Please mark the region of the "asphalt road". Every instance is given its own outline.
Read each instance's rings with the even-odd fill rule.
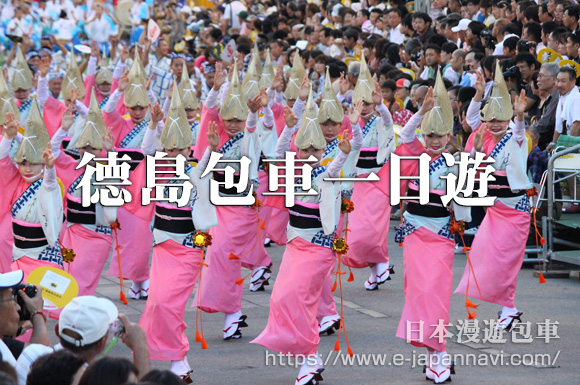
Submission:
[[[483,303],[477,310],[479,325],[479,341],[466,343],[464,334],[458,342],[458,322],[466,318],[463,295],[453,294],[450,312],[451,336],[448,340],[448,353],[456,355],[456,373],[452,378],[454,384],[580,384],[580,372],[577,368],[579,356],[580,281],[573,279],[548,279],[547,283],[540,285],[533,276],[532,266],[522,268],[519,274],[516,305],[523,314],[522,321],[531,323],[528,337],[523,329],[519,334],[504,334],[505,342],[489,341],[489,328],[483,321],[497,318],[498,305]],[[343,336],[340,343],[341,351],[335,352],[336,335],[321,337],[319,351],[326,362],[323,385],[359,384],[427,384],[421,368],[415,364],[425,350],[408,344],[395,335],[404,302],[404,289],[402,248],[390,242],[390,257],[397,273],[377,291],[367,292],[362,285],[369,275],[369,269],[354,270],[355,282],[343,282],[344,318],[355,361],[349,361]],[[243,302],[243,311],[248,317],[249,328],[243,328],[243,339],[223,342],[222,333],[224,318],[222,314],[204,314],[203,325],[209,349],[202,350],[200,344],[195,344],[195,310],[188,306],[186,313],[187,333],[191,345],[188,358],[194,372],[194,384],[247,384],[264,385],[293,384],[299,368],[285,357],[281,359],[263,347],[248,343],[261,332],[267,323],[272,286],[267,287],[265,292],[253,293],[248,290],[246,281]],[[132,300],[125,306],[118,301],[118,281],[103,275],[96,295],[111,298],[134,323],[138,321],[145,305],[145,300]],[[455,288],[466,264],[466,255],[456,254],[453,266]],[[268,249],[273,261],[273,279],[277,274],[284,248],[275,246]],[[130,350],[119,343],[108,355],[130,357]],[[170,363],[153,361],[152,367],[169,368]],[[553,325],[547,334],[542,325]],[[339,307],[340,299],[336,291],[335,298]],[[56,343],[56,337],[51,335],[51,342]],[[546,334],[555,338],[539,338]]]

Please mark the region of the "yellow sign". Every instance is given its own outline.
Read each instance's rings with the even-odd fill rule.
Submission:
[[[555,62],[557,63],[562,60],[562,56],[553,50],[549,48],[544,48],[538,52],[537,58],[539,62],[543,64],[546,63]]]
[[[577,62],[570,60],[561,60],[559,63],[560,67],[569,67],[576,71],[576,76],[577,78],[580,77],[580,64],[577,63]]]
[[[28,277],[27,283],[38,285],[42,287],[43,291],[42,295],[44,299],[44,306],[46,310],[53,310],[61,308],[65,306],[77,296],[79,289],[76,280],[69,274],[62,270],[52,267],[41,267],[32,271]]]

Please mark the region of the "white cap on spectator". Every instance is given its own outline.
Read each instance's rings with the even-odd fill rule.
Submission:
[[[107,299],[90,296],[82,296],[73,299],[70,303],[65,306],[60,316],[59,323],[59,334],[62,339],[77,346],[84,346],[95,342],[101,339],[106,334],[114,320],[118,318],[118,311],[115,305]],[[79,334],[80,338],[74,338],[62,332],[66,330],[70,330]]]
[[[468,27],[472,20],[468,19],[462,19],[458,22],[460,23],[456,26],[451,28],[452,32],[455,32],[464,31],[468,29]]]
[[[23,280],[24,274],[22,270],[16,270],[18,271],[13,271],[8,273],[2,274],[0,274],[0,290],[11,288],[18,284]]]

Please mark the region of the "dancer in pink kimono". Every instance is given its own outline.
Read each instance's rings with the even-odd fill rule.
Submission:
[[[46,266],[62,269],[62,254],[57,240],[62,226],[63,214],[62,193],[56,176],[55,159],[50,148],[48,134],[44,125],[37,102],[34,100],[22,139],[13,163],[8,154],[18,130],[18,123],[12,113],[8,113],[6,124],[3,128],[3,136],[0,145],[0,166],[2,170],[0,177],[0,187],[2,191],[0,202],[2,208],[0,212],[11,214],[14,243],[12,270],[23,270],[25,278],[36,268]],[[3,220],[8,220],[7,215]]]
[[[416,156],[429,155],[429,204],[421,205],[415,200],[409,200],[407,211],[403,214],[403,224],[396,232],[396,241],[403,243],[405,290],[405,303],[396,335],[405,339],[413,345],[427,348],[426,377],[437,383],[447,382],[454,371],[447,353],[445,332],[438,336],[435,332],[439,324],[448,325],[453,276],[453,263],[455,247],[454,236],[450,231],[451,216],[447,207],[442,204],[441,197],[447,193],[445,176],[458,173],[458,167],[449,167],[442,155],[450,138],[453,124],[453,114],[448,96],[440,74],[438,72],[434,91],[430,88],[420,110],[410,119],[401,132],[402,144],[394,152],[400,156]],[[419,160],[401,161],[400,176],[410,176],[419,175]],[[456,220],[470,220],[470,208],[451,203]],[[409,183],[408,196],[419,197],[419,182],[415,179]],[[425,148],[414,134],[419,123],[425,140]],[[383,175],[379,186],[390,185],[388,175]],[[390,186],[394,188],[401,188],[403,195],[405,190],[399,186]]]
[[[74,113],[77,109],[86,111],[86,106],[81,102],[85,95],[85,90],[83,83],[82,76],[75,60],[74,55],[71,55],[68,68],[63,80],[61,93],[65,101],[64,103],[60,102],[50,94],[48,86],[49,78],[50,58],[42,58],[39,67],[39,76],[37,88],[39,106],[43,110],[43,114],[49,135],[52,138],[61,125],[61,119],[68,105],[74,105]],[[84,117],[87,117],[85,112],[83,116],[75,115],[75,120],[82,120],[82,122],[77,122],[80,126],[84,125]]]
[[[518,273],[523,261],[530,225],[530,206],[526,191],[531,185],[526,172],[528,150],[527,139],[525,135],[524,110],[527,101],[523,92],[514,102],[513,109],[501,69],[498,62],[490,101],[484,108],[481,120],[485,122],[473,135],[473,152],[482,152],[496,160],[493,164],[495,181],[488,183],[488,195],[497,196],[494,205],[489,207],[472,244],[471,258],[474,273],[467,265],[461,281],[455,292],[465,294],[487,302],[495,303],[502,306],[497,325],[498,330],[510,330],[515,320],[520,320],[521,313],[516,307],[514,301]],[[477,93],[470,105],[469,109],[479,110],[485,84],[482,76],[479,74],[476,84]],[[510,134],[506,132],[514,111],[516,112],[515,126]],[[474,280],[473,273],[477,279],[478,286],[473,284]],[[485,140],[490,133],[492,140]]]
[[[137,55],[130,71],[123,74],[119,81],[118,87],[111,95],[104,109],[104,118],[106,126],[113,128],[116,150],[120,156],[127,155],[131,158],[131,168],[133,171],[144,157],[140,149],[144,137],[150,121],[145,118],[150,104],[154,102],[155,98],[152,92],[146,90],[146,79],[143,68]],[[120,207],[117,212],[117,217],[121,228],[118,232],[118,244],[121,245],[120,252],[122,260],[122,268],[123,276],[133,281],[128,297],[135,299],[147,298],[149,286],[149,260],[152,244],[152,236],[149,222],[143,220]],[[117,258],[112,258],[108,274],[110,276],[119,277],[119,268]],[[128,118],[123,118],[117,108],[122,97],[129,114]]]
[[[289,209],[288,242],[270,300],[270,312],[267,326],[257,338],[252,341],[275,351],[285,354],[300,355],[307,358],[295,381],[296,385],[314,384],[321,380],[322,362],[317,352],[320,339],[317,319],[318,307],[325,279],[330,275],[336,263],[336,255],[333,248],[334,234],[339,223],[341,194],[340,184],[322,180],[329,177],[338,177],[351,149],[351,144],[346,135],[338,144],[340,151],[332,162],[327,167],[319,164],[327,144],[319,124],[315,103],[310,92],[303,119],[295,139],[295,145],[299,150],[297,159],[306,159],[313,156],[320,161],[313,165],[312,177],[312,187],[318,194],[313,196],[295,195],[295,205]],[[277,145],[276,151],[278,159],[283,159],[298,124],[298,119],[287,106],[285,112],[286,125]]]
[[[74,121],[74,111],[70,105],[62,119],[62,126],[55,134],[51,141],[52,149],[57,158],[56,167],[66,189],[66,223],[61,234],[61,243],[64,247],[73,249],[76,255],[75,259],[70,265],[70,273],[76,279],[79,286],[79,296],[91,295],[95,293],[104,266],[109,256],[112,245],[112,231],[110,226],[116,219],[117,207],[102,206],[99,201],[87,207],[82,207],[82,189],[77,188],[85,174],[85,167],[77,169],[79,161],[62,151],[61,145]],[[76,143],[81,159],[86,152],[100,158],[107,155],[102,154],[104,148],[108,152],[112,150],[113,144],[112,132],[107,132],[102,114],[98,104],[96,94],[93,90],[85,127],[83,127]],[[94,167],[96,161],[92,160],[89,165]]]
[[[185,202],[171,202],[168,198],[170,189],[178,189],[180,197],[186,190],[181,186],[183,181],[163,181],[165,175],[170,178],[175,176],[175,168],[162,167],[169,161],[149,158],[146,163],[155,161],[157,172],[167,170],[167,174],[157,174],[157,183],[169,183],[164,189],[162,197],[153,192],[150,196],[157,199],[165,197],[164,201],[151,202],[147,205],[142,205],[142,195],[150,193],[140,190],[146,186],[146,171],[149,165],[144,162],[139,165],[131,177],[132,184],[129,190],[132,194],[134,200],[125,206],[127,210],[147,222],[153,221],[153,236],[154,242],[149,297],[140,322],[146,333],[151,359],[161,361],[171,361],[171,370],[190,384],[192,371],[187,359],[189,348],[189,342],[185,332],[187,325],[184,320],[186,304],[199,277],[207,278],[200,271],[203,261],[203,252],[196,239],[198,231],[205,231],[217,225],[216,207],[210,203],[209,188],[210,176],[199,178],[207,165],[211,151],[216,151],[219,139],[216,129],[215,122],[211,122],[208,132],[209,145],[200,161],[195,167],[186,162],[184,172],[189,178],[186,183],[191,183],[192,189]],[[193,139],[188,120],[175,83],[174,92],[160,140],[163,152],[170,158],[181,156],[187,159]],[[157,123],[162,121],[164,113],[157,104],[152,108],[151,121],[143,142],[142,149],[147,156],[153,156],[155,152],[155,140]],[[175,183],[179,183],[174,188],[170,185]]]
[[[355,208],[349,215],[349,225],[350,231],[348,237],[349,250],[343,261],[348,266],[352,268],[359,268],[370,267],[371,273],[364,285],[367,290],[377,290],[378,286],[390,279],[390,275],[393,271],[389,263],[387,238],[390,224],[390,213],[391,207],[388,198],[377,189],[377,184],[372,182],[356,182],[351,198]],[[363,141],[356,167],[357,177],[365,178],[372,172],[377,173],[389,158],[395,147],[392,115],[384,104],[379,86],[372,78],[363,56],[361,66],[361,70],[353,96],[353,104],[363,100],[364,106],[360,121],[362,129]]]
[[[204,270],[204,277],[196,293],[194,305],[206,312],[220,312],[225,314],[224,335],[225,340],[241,338],[240,328],[247,325],[241,311],[241,302],[243,290],[241,274],[241,267],[247,261],[259,261],[266,252],[262,241],[258,234],[259,219],[257,210],[253,207],[217,205],[218,225],[210,230],[213,240],[212,246],[208,251],[207,259],[209,267]],[[266,93],[263,89],[256,98],[249,100],[242,91],[235,64],[231,73],[232,79],[220,109],[217,108],[219,88],[225,83],[226,75],[219,62],[216,66],[215,83],[206,100],[202,115],[199,137],[196,146],[195,156],[200,159],[207,145],[207,130],[211,121],[218,122],[217,131],[220,137],[218,151],[226,162],[218,164],[215,168],[222,169],[228,165],[235,170],[234,183],[247,187],[242,191],[238,191],[236,187],[228,188],[222,184],[219,185],[219,195],[222,201],[226,198],[238,200],[248,196],[251,188],[255,191],[259,182],[257,169],[260,155],[260,144],[256,127],[258,120],[258,111],[261,105],[264,112],[264,121],[274,121]],[[213,179],[220,182],[226,181],[224,171],[213,171]],[[227,162],[229,160],[238,161],[244,156],[250,159],[249,168],[241,168],[240,162]],[[241,176],[249,178],[240,181]]]

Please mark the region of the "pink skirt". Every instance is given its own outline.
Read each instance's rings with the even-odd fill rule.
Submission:
[[[94,232],[79,224],[75,224],[65,228],[61,234],[61,243],[64,247],[73,249],[76,254],[74,261],[70,265],[70,273],[77,281],[79,288],[78,296],[94,295],[100,279],[103,268],[111,252],[112,236]],[[68,269],[66,262],[64,270]]]
[[[143,220],[125,210],[122,206],[117,209],[117,217],[121,227],[118,231],[118,242],[121,246],[120,250],[122,267],[123,278],[136,282],[142,282],[149,279],[149,261],[152,245],[152,238],[151,223]],[[113,252],[108,272],[108,276],[119,278],[119,270],[117,254],[115,248],[117,244],[113,238]]]
[[[478,285],[481,291],[480,295],[468,264],[466,267],[462,279],[455,291],[457,293],[466,294],[468,277],[469,277],[469,296],[485,301],[508,307],[515,307],[514,302],[518,274],[522,266],[530,225],[530,214],[519,210],[513,209],[496,200],[495,206],[489,207],[473,241],[470,258]]]
[[[390,220],[391,207],[389,201],[389,197],[379,190],[374,184],[374,182],[355,182],[353,194],[351,199],[354,205],[354,210],[349,215],[349,225],[348,241],[349,249],[347,254],[343,259],[344,264],[353,268],[362,268],[367,267],[369,263],[389,263],[388,250],[388,236]]]
[[[287,210],[281,210],[275,207],[271,207],[270,220],[266,227],[266,233],[268,238],[269,238],[279,246],[286,245],[287,241],[287,235],[286,231],[289,221],[289,214]]]
[[[0,221],[0,273],[6,273],[12,271],[11,267],[13,256],[13,246],[14,242],[12,226],[12,222],[8,216],[4,220]]]
[[[320,339],[318,331],[317,312],[324,281],[329,276],[336,262],[334,250],[315,245],[300,238],[295,238],[287,245],[271,297],[269,317],[267,326],[258,337],[250,343],[256,343],[283,354],[301,355],[311,355],[316,353]]]
[[[171,240],[153,246],[153,253],[149,291],[149,296],[140,323],[145,331],[151,359],[161,361],[182,360],[189,350],[189,341],[185,334],[187,326],[184,320],[185,308],[199,276],[202,254],[201,250],[183,246]]]
[[[335,301],[334,300],[334,292],[332,291],[332,287],[334,283],[334,276],[333,272],[337,264],[335,263],[329,273],[324,279],[323,286],[319,303],[318,307],[317,316],[319,322],[324,316],[330,316],[338,314]]]
[[[446,351],[446,342],[445,333],[441,332],[442,339],[436,335],[431,338],[439,322],[446,325],[449,320],[449,311],[452,286],[454,249],[455,245],[454,241],[438,235],[427,229],[421,227],[412,233],[406,236],[403,245],[405,302],[396,336],[410,341],[412,345],[420,347],[427,346],[438,351]],[[420,322],[423,322],[422,333],[420,329]],[[410,331],[407,335],[408,324]]]
[[[11,271],[20,270],[24,271],[24,277],[22,282],[26,282],[28,275],[34,270],[41,267],[51,267],[63,270],[63,268],[57,264],[50,262],[46,261],[42,261],[24,256],[15,261],[11,265]]]
[[[209,266],[204,269],[204,278],[200,284],[195,296],[194,305],[206,312],[221,312],[227,314],[234,313],[240,310],[243,290],[243,283],[237,285],[236,280],[241,279],[241,270],[242,264],[251,268],[258,263],[264,263],[267,254],[261,240],[257,237],[258,219],[257,211],[249,207],[231,206],[217,206],[218,225],[209,231],[213,238],[212,243],[207,252],[206,262]],[[230,258],[232,253],[235,257]]]

